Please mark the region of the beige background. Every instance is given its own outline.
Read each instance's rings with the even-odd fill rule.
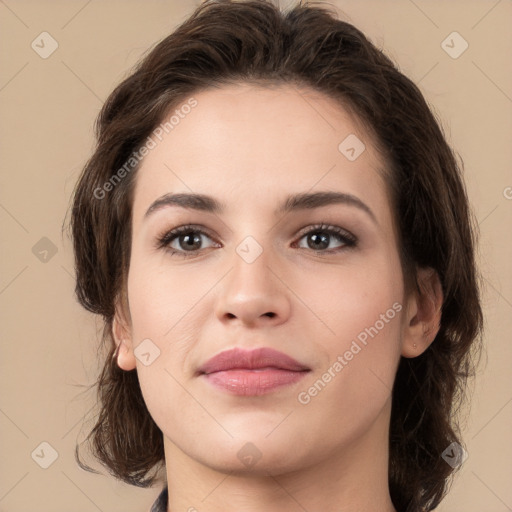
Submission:
[[[0,471],[0,512],[22,512],[146,511],[161,489],[140,489],[116,482],[113,477],[86,473],[74,463],[75,441],[85,438],[81,420],[94,403],[94,393],[80,395],[82,385],[91,383],[96,375],[95,354],[100,323],[79,307],[74,298],[73,263],[70,241],[61,237],[61,227],[76,178],[93,146],[92,125],[105,98],[145,50],[167,34],[190,14],[198,2],[180,0],[122,1],[40,1],[0,0],[1,68],[0,89],[1,125],[1,159],[0,220],[2,231],[0,289],[1,332]],[[405,73],[417,82],[438,113],[449,139],[465,161],[467,187],[481,230],[480,262],[485,284],[483,300],[486,319],[486,353],[477,379],[465,435],[469,456],[439,512],[498,512],[512,510],[512,449],[510,439],[512,416],[511,356],[512,310],[511,264],[512,258],[512,148],[512,70],[509,59],[512,48],[512,3],[508,1],[371,1],[341,0],[330,3],[338,7],[341,16],[365,31],[375,43],[384,47]],[[440,43],[455,30],[470,44],[464,53],[454,60],[443,50]],[[58,49],[44,60],[30,45],[45,30],[58,42]],[[59,455],[51,466],[43,470],[30,455],[43,442],[48,442]]]

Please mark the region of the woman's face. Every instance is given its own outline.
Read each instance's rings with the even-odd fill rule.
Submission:
[[[136,180],[128,293],[130,320],[128,343],[132,350],[118,363],[127,370],[136,368],[148,411],[164,434],[166,456],[177,452],[207,466],[224,471],[287,472],[353,452],[354,447],[373,450],[386,445],[391,391],[400,355],[405,310],[403,281],[389,196],[382,175],[383,164],[366,132],[334,101],[314,91],[285,85],[270,89],[246,85],[233,85],[196,93],[186,108],[178,107],[171,125],[154,133]],[[278,359],[266,361],[266,369],[238,368],[232,360],[230,369],[199,375],[199,370],[213,356],[236,347],[246,351],[263,347],[277,350],[296,360],[304,371],[286,369]],[[175,194],[200,194],[223,206],[216,212],[196,207],[206,203],[192,199],[185,208],[169,200]],[[190,229],[159,242],[172,229],[189,225]],[[319,193],[340,194],[338,201],[323,201]]]

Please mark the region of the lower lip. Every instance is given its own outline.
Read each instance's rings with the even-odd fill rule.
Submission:
[[[221,371],[202,375],[214,386],[220,388],[234,395],[249,396],[257,396],[269,393],[281,387],[295,383],[302,379],[310,371],[295,371],[273,368],[268,368],[264,369],[241,369]]]

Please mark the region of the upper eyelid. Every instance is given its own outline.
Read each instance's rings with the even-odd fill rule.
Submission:
[[[341,226],[337,226],[333,224],[324,222],[313,224],[300,229],[298,233],[299,236],[303,236],[308,233],[315,230],[322,231],[331,231],[337,234],[343,234],[342,231],[349,235],[355,238],[355,236],[350,231],[345,228]],[[339,230],[341,233],[338,233]]]

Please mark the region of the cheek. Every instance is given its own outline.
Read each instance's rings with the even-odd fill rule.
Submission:
[[[174,333],[189,324],[187,317],[202,296],[211,286],[203,273],[177,268],[169,270],[169,265],[159,258],[153,259],[147,257],[142,265],[141,259],[134,257],[128,279],[128,290],[133,331],[136,337],[146,337],[160,339],[170,339]]]
[[[148,352],[158,354],[149,365],[145,365],[137,358],[137,374],[143,397],[149,412],[158,425],[172,424],[178,418],[185,422],[194,420],[190,407],[190,397],[180,383],[184,382],[184,370],[187,354],[193,346],[198,320],[194,318],[194,305],[205,291],[196,287],[200,285],[200,278],[196,284],[186,278],[185,273],[165,271],[164,263],[154,264],[148,257],[141,266],[141,260],[137,256],[133,258],[128,280],[128,289],[134,349],[136,354],[138,345],[144,343],[150,347]]]
[[[320,347],[327,355],[308,385],[316,384],[311,394],[322,394],[327,401],[333,401],[340,404],[339,414],[354,414],[354,410],[363,408],[361,404],[369,404],[362,414],[372,414],[371,403],[380,408],[390,395],[400,355],[401,340],[402,290],[402,275],[398,260],[387,254],[374,259],[371,265],[360,268],[340,269],[327,275],[317,274],[312,286],[308,286],[308,304],[318,317],[312,322],[317,325],[316,331],[324,333],[316,338]],[[305,288],[300,292],[306,294]],[[317,321],[319,317],[323,322]]]
[[[323,339],[328,342],[328,347],[342,349],[344,344],[360,335],[362,342],[368,329],[373,333],[375,328],[379,331],[379,337],[383,343],[396,339],[400,320],[399,315],[403,298],[402,277],[399,263],[390,255],[377,255],[365,265],[354,265],[320,268],[315,272],[313,280],[306,271],[307,279],[301,278],[295,283],[297,295],[302,298],[310,309],[312,321],[316,324]]]
[[[324,336],[322,349],[328,353],[326,362],[314,370],[316,370],[298,391],[296,398],[301,416],[305,421],[320,425],[325,439],[319,440],[320,444],[325,443],[328,451],[331,435],[350,443],[370,427],[389,403],[400,355],[400,306],[398,302],[390,303],[390,298],[385,295],[379,296],[374,295],[362,305],[349,301],[343,302],[345,308],[338,313],[337,320],[331,324],[336,334]]]
[[[128,279],[128,291],[132,324],[132,332],[135,354],[141,353],[143,341],[157,355],[152,363],[146,367],[137,357],[136,363],[139,381],[150,412],[157,411],[163,401],[166,402],[167,414],[184,414],[180,410],[190,399],[178,383],[185,383],[190,376],[191,370],[190,354],[196,347],[206,319],[205,315],[211,316],[212,308],[204,305],[207,300],[207,294],[218,279],[216,272],[209,278],[207,273],[175,268],[171,270],[169,264],[156,257],[154,262],[149,258],[140,258],[136,255],[132,261],[132,265]]]

